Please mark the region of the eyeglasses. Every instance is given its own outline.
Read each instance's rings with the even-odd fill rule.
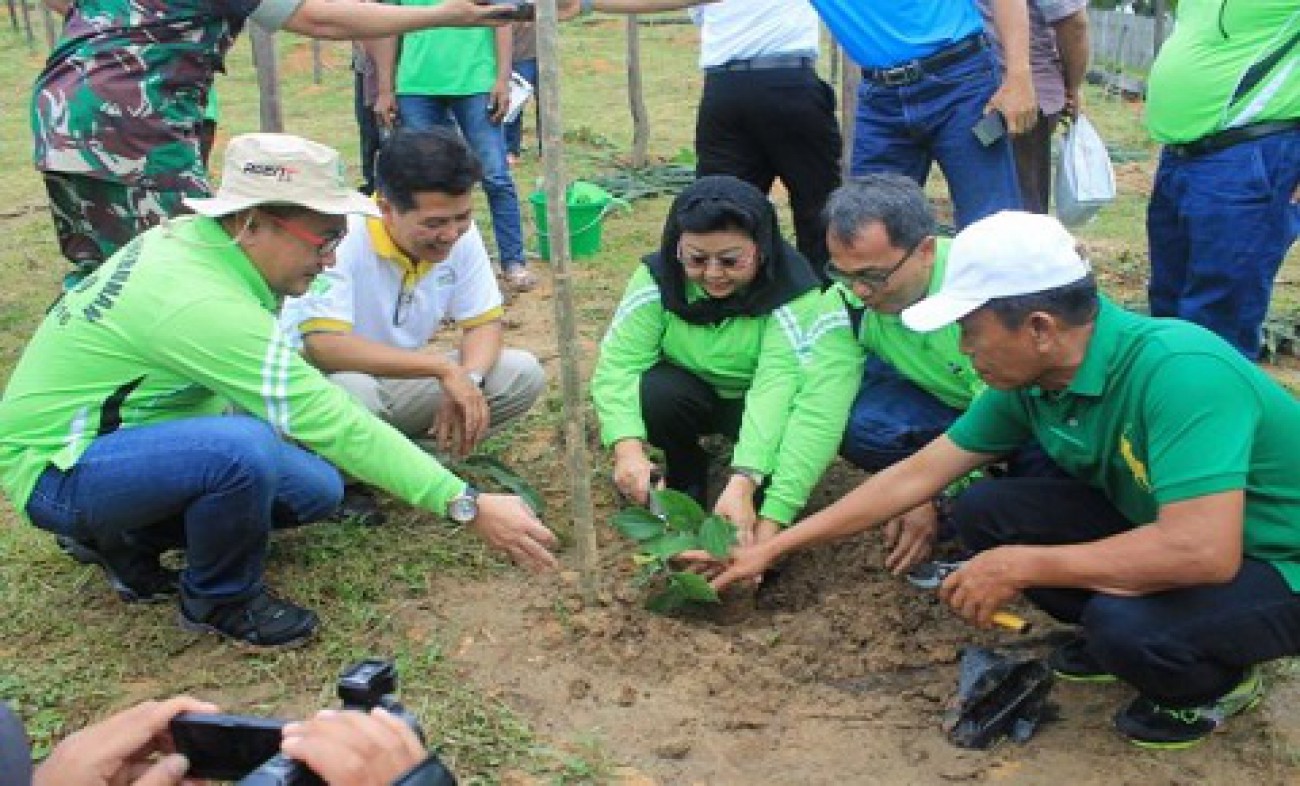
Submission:
[[[687,252],[679,242],[677,251],[678,261],[686,268],[693,270],[705,270],[710,262],[716,262],[723,270],[732,271],[745,267],[752,263],[756,256],[756,250],[740,251],[728,256],[695,252]]]
[[[322,236],[314,233],[294,223],[268,212],[263,214],[279,227],[294,237],[313,247],[319,256],[324,257],[334,252],[346,236],[346,230],[339,230],[330,232]]]
[[[884,272],[874,268],[870,268],[852,272],[844,271],[835,266],[833,260],[826,263],[824,271],[831,280],[851,289],[856,286],[865,290],[869,294],[874,294],[884,288],[888,283],[890,278],[909,260],[925,240],[914,244],[894,265]]]

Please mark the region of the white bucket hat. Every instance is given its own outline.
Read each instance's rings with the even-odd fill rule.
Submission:
[[[970,224],[957,234],[952,242],[947,260],[945,277],[938,292],[903,310],[900,318],[910,329],[920,332],[932,331],[957,321],[993,299],[1045,291],[1082,280],[1090,271],[1089,264],[1077,252],[1074,239],[1057,219],[1049,216],[1016,211],[1003,211]]]
[[[379,217],[378,208],[372,200],[355,191],[346,184],[344,163],[338,153],[330,147],[288,134],[252,133],[234,136],[226,146],[221,184],[215,195],[209,198],[186,197],[183,202],[196,213],[216,218],[262,204],[281,204],[298,205],[323,214],[361,214]]]

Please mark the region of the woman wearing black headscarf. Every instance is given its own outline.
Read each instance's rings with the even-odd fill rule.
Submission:
[[[708,176],[689,186],[674,202],[664,228],[660,251],[646,257],[632,276],[603,341],[591,386],[604,444],[613,448],[615,482],[626,497],[645,504],[654,468],[646,447],[655,446],[664,452],[667,487],[686,492],[703,504],[707,496],[708,456],[698,442],[701,436],[720,433],[735,439],[730,477],[713,510],[737,526],[742,543],[765,539],[792,520],[805,501],[781,494],[783,473],[806,471],[813,465],[799,459],[798,439],[785,439],[785,426],[794,396],[799,393],[819,305],[819,280],[807,261],[780,236],[775,212],[767,197],[751,185],[731,176]],[[760,511],[755,512],[755,493],[771,479]],[[810,489],[816,477],[794,486]]]

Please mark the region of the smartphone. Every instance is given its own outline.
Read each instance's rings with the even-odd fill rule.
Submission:
[[[284,721],[271,719],[221,714],[183,713],[173,718],[170,724],[170,731],[177,751],[185,755],[191,764],[187,774],[188,778],[235,781],[241,779],[280,752]]]
[[[497,18],[513,21],[535,21],[536,13],[535,1],[527,0],[491,0],[492,5],[510,10],[502,12]]]
[[[1003,137],[1007,132],[1005,121],[1000,112],[992,110],[972,127],[972,132],[983,146],[988,147]]]

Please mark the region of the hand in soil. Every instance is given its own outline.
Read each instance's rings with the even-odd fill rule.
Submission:
[[[959,569],[950,574],[944,581],[939,590],[939,597],[970,623],[985,629],[993,627],[993,616],[1013,599],[1023,587],[1016,579],[1016,555],[1026,547],[1004,546],[983,552],[970,559]]]
[[[887,522],[883,529],[886,548],[889,552],[885,560],[885,567],[895,576],[905,575],[910,569],[929,558],[939,530],[938,514],[933,505],[927,502],[908,512]]]
[[[769,568],[776,557],[769,547],[771,540],[762,544],[748,547],[738,547],[732,552],[730,563],[722,573],[714,577],[710,582],[716,591],[720,592],[727,587],[742,580],[760,580],[763,573]]]
[[[533,570],[549,570],[558,566],[557,560],[551,552],[558,547],[558,539],[537,517],[530,507],[518,496],[498,494],[481,494],[478,498],[479,512],[471,525],[491,548],[504,553],[517,564]]]

